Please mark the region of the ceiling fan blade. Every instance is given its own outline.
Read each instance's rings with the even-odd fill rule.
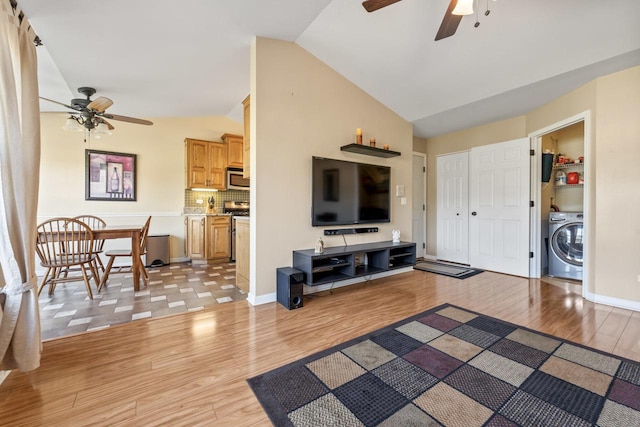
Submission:
[[[114,130],[115,128],[114,126],[107,121],[101,118],[100,117],[100,121],[105,124],[106,124],[109,130]]]
[[[362,4],[364,8],[365,8],[367,12],[372,12],[402,0],[367,0],[362,3]]]
[[[65,107],[74,110],[79,111],[79,109],[77,108],[63,103],[49,99],[48,98],[40,97],[40,99],[48,101]]]
[[[131,123],[147,125],[151,125],[154,123],[150,121],[142,119],[119,115],[104,113],[99,113],[100,116],[106,118],[114,120],[122,121]]]
[[[435,42],[436,41],[452,36],[456,31],[462,18],[462,15],[453,15],[452,12],[455,7],[457,3],[457,0],[451,0],[447,10],[442,21],[441,25],[435,38]]]
[[[104,97],[101,96],[91,101],[87,106],[87,108],[91,109],[96,111],[103,112],[112,105],[113,105],[113,101],[111,99]]]

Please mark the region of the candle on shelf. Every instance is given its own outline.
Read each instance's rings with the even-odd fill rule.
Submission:
[[[361,137],[362,133],[362,129],[361,128],[357,128],[356,131],[356,135],[360,135]]]
[[[384,146],[383,144],[383,148],[386,150],[389,150],[389,146],[390,145],[386,144]]]
[[[361,128],[357,128],[356,131],[356,143],[358,144],[362,144],[362,130]]]
[[[370,138],[370,146],[375,147],[375,142],[376,144],[375,138]]]

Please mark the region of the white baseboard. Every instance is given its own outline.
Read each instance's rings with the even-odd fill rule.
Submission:
[[[627,300],[618,298],[601,295],[588,292],[585,292],[583,296],[586,299],[592,302],[607,305],[630,310],[636,311],[640,311],[640,302]]]
[[[4,371],[0,370],[0,384],[4,383],[3,382],[8,376],[11,372],[12,371]]]
[[[407,268],[398,269],[375,274],[369,276],[365,276],[357,277],[352,279],[342,280],[321,285],[313,286],[304,285],[304,294],[311,294],[319,292],[346,286],[367,281],[390,276],[398,274],[412,271],[414,267],[405,267]]]
[[[438,259],[437,256],[433,255],[426,254],[424,258],[430,260],[436,261]]]
[[[247,299],[249,303],[255,306],[255,305],[259,305],[274,302],[277,300],[277,293],[273,293],[264,295],[257,296],[253,293],[249,293]]]
[[[414,267],[408,267],[404,268],[398,269],[368,276],[364,276],[325,284],[324,285],[312,286],[304,285],[304,293],[305,295],[354,284],[389,276],[412,271]],[[273,293],[259,296],[256,297],[254,294],[250,293],[247,299],[250,304],[255,305],[259,305],[277,301],[277,293]]]

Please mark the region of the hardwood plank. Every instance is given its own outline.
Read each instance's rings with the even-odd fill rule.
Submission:
[[[640,316],[631,316],[625,327],[621,332],[620,338],[615,348],[618,349],[635,353],[640,353]]]
[[[17,425],[209,425],[258,426],[269,424],[268,418],[248,386],[246,379],[444,303],[450,303],[513,323],[640,361],[640,314],[588,302],[570,289],[528,279],[487,272],[462,280],[416,271],[340,288],[304,299],[304,308],[289,311],[275,302],[254,307],[244,301],[218,305],[201,311],[162,318],[141,320],[90,333],[45,342],[41,368],[31,373],[12,372],[0,387],[0,424]]]
[[[210,426],[217,424],[217,417],[210,404],[190,405],[178,405],[166,406],[158,409],[152,413],[137,414],[122,421],[110,425],[114,427],[137,426],[161,426],[184,427]]]

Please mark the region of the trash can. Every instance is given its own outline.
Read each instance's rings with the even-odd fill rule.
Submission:
[[[170,264],[169,237],[171,236],[168,234],[147,235],[147,252],[145,262],[145,267],[157,267]]]

